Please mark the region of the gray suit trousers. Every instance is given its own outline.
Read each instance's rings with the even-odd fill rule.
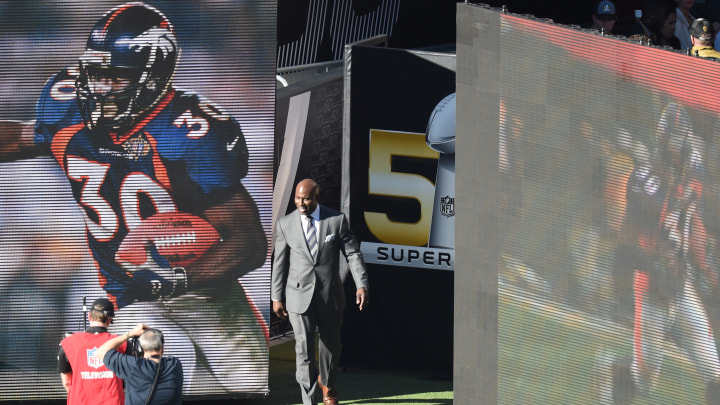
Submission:
[[[328,309],[327,305],[323,305],[317,297],[313,297],[313,301],[307,311],[303,314],[289,313],[289,319],[295,335],[296,367],[296,379],[300,386],[304,405],[315,405],[315,391],[320,391],[317,386],[318,378],[318,370],[315,364],[315,331],[317,330],[319,336],[318,353],[319,373],[323,385],[334,388],[338,369],[338,364],[341,352],[341,331],[343,311]]]

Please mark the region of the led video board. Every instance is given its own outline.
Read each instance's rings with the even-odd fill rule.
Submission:
[[[455,369],[457,398],[482,398],[478,403],[529,404],[603,403],[700,403],[717,396],[719,361],[717,342],[720,335],[717,246],[718,235],[719,111],[717,92],[719,63],[678,53],[472,5],[458,5],[457,187]]]
[[[61,1],[3,2],[0,6],[0,82],[0,281],[0,401],[65,398],[56,359],[61,338],[88,327],[86,310],[96,298],[108,297],[117,307],[110,331],[121,335],[140,321],[165,332],[166,355],[176,356],[184,363],[184,397],[264,395],[268,392],[269,251],[267,242],[271,229],[275,71],[276,1],[148,1],[170,21],[156,23],[137,16],[124,20],[121,1]],[[196,218],[210,224],[217,232],[215,239],[192,233]],[[127,234],[138,243],[140,256],[122,255]],[[123,52],[103,47],[116,39],[127,46]],[[87,364],[98,369],[101,363],[88,351]],[[192,245],[196,237],[207,246]],[[192,214],[193,221],[178,212]],[[125,78],[129,84],[111,80]]]

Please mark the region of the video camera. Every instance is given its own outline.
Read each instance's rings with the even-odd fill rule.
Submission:
[[[126,354],[134,356],[138,358],[143,358],[143,350],[141,346],[139,341],[139,337],[130,337],[127,341]]]

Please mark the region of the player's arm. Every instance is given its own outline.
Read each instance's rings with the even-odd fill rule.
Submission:
[[[240,276],[261,266],[265,262],[267,247],[267,240],[261,224],[257,207],[254,201],[245,188],[240,186],[238,190],[227,200],[202,212],[201,216],[214,226],[221,236],[221,242],[209,250],[201,257],[186,268],[190,288],[202,287],[206,282],[230,275]]]
[[[239,182],[235,190],[222,196],[206,196],[205,199],[213,199],[218,202],[209,206],[198,215],[218,232],[219,240],[193,262],[175,267],[160,252],[156,246],[146,243],[153,237],[143,233],[149,230],[138,227],[131,232],[140,232],[140,235],[126,235],[116,255],[116,259],[125,270],[131,273],[136,286],[134,291],[138,300],[148,300],[176,296],[187,291],[208,286],[217,286],[219,282],[228,285],[236,278],[262,265],[265,259],[267,248],[267,241],[260,220],[258,211],[254,201]],[[141,256],[137,257],[137,246],[137,242],[140,242]],[[145,263],[136,263],[144,259]]]
[[[34,122],[25,122],[10,120],[0,120],[0,160],[11,160],[15,158],[27,157],[27,153],[37,149],[34,142]]]
[[[720,257],[718,257],[718,240],[716,218],[714,214],[710,213],[710,209],[706,209],[702,214],[698,213],[691,218],[689,247],[688,252],[688,260],[699,272],[704,291],[710,291],[702,295],[707,299],[711,299],[713,303],[720,298]]]

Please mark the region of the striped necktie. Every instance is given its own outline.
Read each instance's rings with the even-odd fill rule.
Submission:
[[[318,251],[318,245],[316,233],[312,217],[308,216],[305,216],[305,236],[313,259],[315,259],[317,255]]]

